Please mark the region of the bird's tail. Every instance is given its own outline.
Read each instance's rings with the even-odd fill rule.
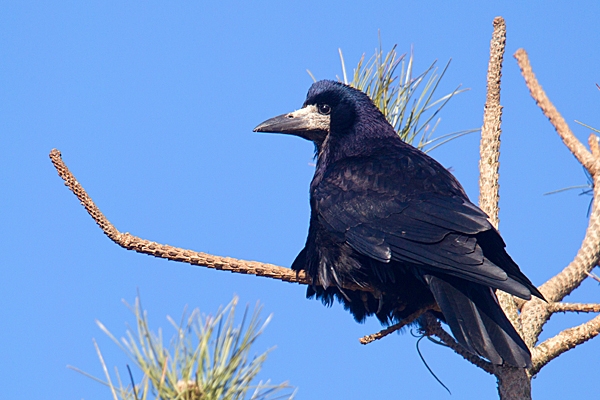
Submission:
[[[528,348],[505,315],[498,303],[496,296],[491,288],[450,277],[441,278],[433,275],[425,275],[424,277],[441,310],[445,320],[457,341],[470,351],[481,356],[498,365],[505,363],[517,367],[531,367],[531,355]]]

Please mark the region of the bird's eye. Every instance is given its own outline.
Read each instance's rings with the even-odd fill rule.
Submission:
[[[331,107],[327,104],[318,104],[317,106],[319,114],[328,115],[331,113]]]

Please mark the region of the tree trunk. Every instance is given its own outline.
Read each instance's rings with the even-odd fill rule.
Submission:
[[[531,391],[531,379],[526,369],[509,367],[499,367],[496,376],[498,380],[498,392],[501,400],[532,400]]]

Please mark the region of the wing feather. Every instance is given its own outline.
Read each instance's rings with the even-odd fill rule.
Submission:
[[[407,164],[401,159],[410,155],[398,155],[395,159],[371,157],[366,160],[345,159],[340,163],[331,166],[313,193],[316,214],[319,220],[331,233],[343,236],[348,244],[359,253],[384,263],[394,260],[414,265],[428,270],[440,272],[504,290],[525,298],[530,297],[530,291],[520,283],[509,277],[506,271],[486,258],[476,238],[479,233],[494,230],[484,212],[470,202],[457,181],[442,166],[413,170],[412,174],[402,170],[401,166]]]

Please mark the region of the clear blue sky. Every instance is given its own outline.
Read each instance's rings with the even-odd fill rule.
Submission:
[[[545,192],[587,182],[584,173],[529,96],[512,55],[519,46],[528,50],[537,77],[580,139],[585,140],[590,131],[572,122],[576,119],[600,128],[600,99],[599,2],[427,2],[193,2],[46,2],[4,1],[0,10],[0,183],[0,238],[3,250],[0,284],[0,339],[2,398],[100,399],[109,397],[108,389],[65,367],[68,363],[98,376],[103,375],[91,341],[96,337],[109,364],[123,370],[128,361],[94,324],[97,318],[120,337],[133,318],[120,300],[133,301],[139,288],[153,326],[169,328],[165,315],[180,317],[185,304],[211,314],[238,293],[242,304],[260,302],[273,319],[255,351],[275,346],[260,377],[299,386],[298,399],[496,398],[495,380],[449,351],[424,341],[421,349],[431,368],[453,392],[452,398],[431,377],[415,353],[415,339],[407,332],[364,347],[357,338],[381,328],[374,320],[360,326],[338,305],[328,308],[304,297],[304,286],[192,267],[125,251],[106,239],[58,177],[47,156],[52,147],[60,149],[68,166],[117,228],[151,240],[225,256],[289,265],[304,244],[308,223],[308,185],[313,173],[312,145],[297,138],[251,133],[262,120],[300,107],[311,82],[307,68],[318,78],[334,79],[340,72],[337,48],[342,48],[349,66],[375,50],[379,29],[385,50],[397,43],[400,52],[414,51],[417,72],[436,60],[453,62],[439,92],[444,94],[460,84],[472,90],[455,98],[443,112],[438,134],[480,127],[485,93],[485,78],[493,17],[504,15],[509,30],[501,99],[504,107],[501,167],[501,230],[511,254],[534,282],[539,285],[571,261],[584,235],[589,197],[570,192],[544,197]],[[589,398],[599,391],[597,375],[600,338],[570,352],[546,367],[533,382],[535,397],[542,399]],[[473,199],[477,199],[478,136],[473,133],[431,153],[454,172]],[[556,315],[543,334],[545,338],[590,317]],[[586,282],[570,301],[598,301],[600,289],[595,282]]]

